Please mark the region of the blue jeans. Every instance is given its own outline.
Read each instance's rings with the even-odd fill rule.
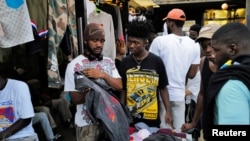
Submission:
[[[33,124],[40,123],[42,127],[46,137],[48,140],[53,140],[54,138],[54,134],[50,125],[47,115],[43,112],[38,112],[40,113],[35,113],[35,115],[32,119],[32,122]]]
[[[33,135],[35,136],[29,136],[15,139],[11,139],[1,140],[4,141],[39,141],[38,137],[36,136],[38,135]]]

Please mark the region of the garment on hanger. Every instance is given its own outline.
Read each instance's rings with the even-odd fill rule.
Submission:
[[[118,23],[117,15],[116,11],[115,6],[112,5],[107,3],[105,3],[101,4],[103,3],[99,4],[98,8],[99,6],[99,10],[100,9],[105,12],[111,15],[112,17],[113,22],[114,30],[117,30],[117,25],[118,27],[117,23]]]
[[[46,0],[25,0],[27,1],[27,5],[29,12],[32,24],[33,29],[35,29],[38,34],[41,38],[46,37],[48,33],[48,26],[47,22],[48,18],[48,1]]]
[[[71,48],[72,46],[70,40],[71,42],[71,35],[68,25],[67,28],[62,40],[59,46],[60,46],[61,49],[63,53],[67,56],[71,54]]]
[[[109,14],[103,11],[102,11],[99,13],[97,13],[93,11],[89,16],[88,20],[87,18],[88,23],[95,23],[102,24],[104,28],[105,34],[105,40],[103,50],[103,55],[109,57],[113,60],[114,60],[116,55],[115,38],[113,22],[112,16]]]
[[[14,47],[14,46],[23,44],[34,40],[32,28],[30,21],[30,17],[27,6],[26,1],[27,0],[16,0],[12,1],[8,0],[0,0],[0,24],[2,28],[2,35],[0,38],[0,47],[5,48]]]
[[[123,28],[121,16],[120,7],[119,6],[115,6],[116,13],[117,17],[117,26],[116,39],[121,39],[119,40],[125,41],[123,30]]]
[[[76,55],[77,54],[78,56],[78,54],[77,31],[75,11],[75,1],[73,0],[49,0],[49,17],[48,24],[49,32],[48,37],[49,35],[48,58],[47,68],[48,78],[48,87],[53,88],[60,88],[63,84],[62,80],[60,77],[59,69],[59,65],[57,55],[59,48],[60,43],[61,43],[65,33],[68,26],[72,36],[71,37],[72,45],[73,45],[72,49],[73,49],[72,53]]]
[[[84,8],[86,9],[83,11],[87,13],[86,17],[87,16],[86,20],[87,19],[88,19],[90,14],[94,11],[96,7],[94,3],[88,0],[84,0],[86,1],[86,6]]]
[[[100,13],[101,11],[100,7],[99,9],[99,4],[95,6],[94,12],[96,13]]]
[[[30,55],[35,54],[42,51],[47,50],[47,39],[46,39],[48,35],[47,17],[48,9],[47,10],[48,5],[48,1],[26,0],[31,22],[32,28],[33,30],[34,40],[25,44],[29,56]]]

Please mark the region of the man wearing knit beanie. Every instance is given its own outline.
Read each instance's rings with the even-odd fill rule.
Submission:
[[[100,24],[95,23],[91,23],[87,25],[84,31],[84,55],[90,59],[91,60],[102,60],[102,52],[105,40],[105,35],[103,26]],[[88,43],[88,41],[91,45],[92,41],[96,43],[100,42],[98,43],[101,43],[97,45],[96,48],[92,48]]]
[[[118,72],[114,62],[111,58],[102,55],[102,52],[105,40],[105,36],[103,26],[99,24],[93,23],[89,23],[86,27],[84,31],[84,53],[78,56],[71,61],[68,65],[65,74],[65,80],[64,91],[70,93],[72,103],[77,104],[77,110],[75,115],[76,135],[77,141],[97,140],[99,129],[95,124],[91,124],[89,115],[85,105],[85,96],[89,91],[88,87],[83,91],[79,91],[75,89],[75,85],[74,76],[75,72],[80,72],[84,75],[91,80],[94,80],[98,82],[113,88],[113,90],[121,91],[122,87],[122,83],[121,78]]]
[[[88,24],[84,31],[84,40],[86,41],[96,39],[101,39],[105,41],[105,35],[103,25],[94,23],[90,23],[89,26]]]

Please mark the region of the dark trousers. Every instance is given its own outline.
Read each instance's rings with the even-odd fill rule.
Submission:
[[[191,123],[192,121],[192,119],[194,115],[196,105],[195,101],[191,100],[192,101],[188,104],[186,104],[185,115],[185,122],[187,123]],[[201,118],[199,118],[199,120],[192,134],[192,137],[196,139],[198,139],[200,136],[200,132],[202,127],[201,126]]]

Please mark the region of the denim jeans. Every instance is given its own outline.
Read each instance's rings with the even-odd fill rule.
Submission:
[[[54,139],[54,134],[53,132],[47,116],[44,112],[38,112],[40,113],[35,113],[35,115],[32,119],[33,124],[40,123],[42,127],[44,132],[47,139],[50,140]]]
[[[51,127],[54,128],[58,126],[56,124],[53,117],[50,112],[50,108],[49,108],[45,106],[36,106],[34,107],[35,111],[40,112],[42,112],[46,114],[49,121]]]
[[[4,141],[39,141],[38,137],[36,136],[38,135],[33,135],[35,136],[29,136],[15,139],[11,139],[1,140]]]

